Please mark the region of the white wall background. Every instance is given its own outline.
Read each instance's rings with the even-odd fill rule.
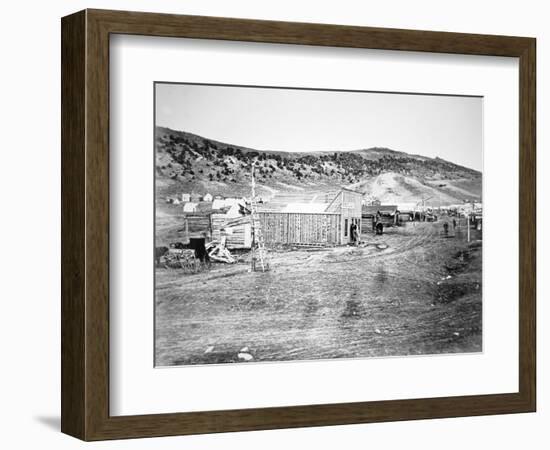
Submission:
[[[550,90],[546,82],[550,75],[550,33],[546,3],[534,0],[514,1],[493,0],[483,2],[468,0],[456,2],[394,0],[390,2],[342,0],[338,1],[288,0],[261,2],[246,0],[179,0],[135,1],[123,0],[84,0],[37,2],[21,1],[4,3],[0,17],[1,52],[0,89],[0,175],[2,210],[0,225],[0,295],[3,305],[0,315],[0,340],[2,351],[2,371],[0,377],[0,445],[4,448],[81,448],[84,444],[59,432],[60,368],[60,17],[86,7],[133,10],[388,27],[531,36],[538,37],[538,231],[538,299],[538,346],[539,412],[532,414],[347,426],[124,441],[93,444],[97,448],[293,448],[369,448],[380,449],[403,448],[441,449],[498,448],[547,448],[550,437],[547,426],[550,420],[550,392],[546,383],[548,376],[548,334],[549,309],[543,300],[549,295],[550,283],[543,278],[550,268],[550,244],[548,234],[550,215],[547,208],[550,179],[543,176],[550,168],[550,157],[544,150],[549,146],[550,134],[545,126],[550,120]]]

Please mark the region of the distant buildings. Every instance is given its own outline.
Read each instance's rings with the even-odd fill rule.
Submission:
[[[362,205],[362,222],[363,226],[362,231],[364,233],[374,231],[377,224],[382,224],[382,227],[393,226],[397,224],[399,211],[397,205]]]
[[[225,203],[226,202],[222,199],[217,199],[217,198],[213,200],[212,205],[212,209],[215,210],[220,210],[226,206]]]
[[[196,212],[197,211],[198,203],[196,202],[188,202],[183,205],[183,212],[186,213]]]
[[[353,228],[360,233],[376,231],[380,228],[390,227],[415,220],[429,220],[435,216],[431,207],[421,206],[417,203],[402,203],[398,205],[383,205],[376,199],[365,197],[363,193],[347,188],[341,188],[337,191],[321,192],[283,192],[275,195],[266,202],[258,202],[257,211],[265,243],[269,245],[344,245],[353,242]],[[245,198],[230,197],[226,198],[220,195],[189,193],[184,193],[175,198],[166,198],[167,202],[174,203],[182,199],[184,220],[190,235],[207,236],[215,241],[224,238],[228,248],[250,248],[253,238],[253,232],[250,205]],[[447,214],[453,213],[464,216],[469,215],[481,229],[482,203],[465,203],[458,205],[451,205],[445,208]]]
[[[197,203],[201,201],[202,199],[201,195],[196,193],[191,193],[190,196],[190,201],[193,202]]]
[[[265,243],[269,245],[285,244],[296,245],[340,245],[352,242],[352,228],[361,229],[361,213],[362,193],[344,188],[327,194],[317,194],[308,199],[299,194],[294,196],[287,194],[273,202],[263,203],[257,210]],[[184,220],[189,228],[189,233],[210,236],[214,241],[224,238],[228,248],[250,248],[253,241],[253,231],[250,207],[244,198],[215,198],[210,194],[205,194],[199,203],[195,194],[190,194],[190,201],[183,205]]]

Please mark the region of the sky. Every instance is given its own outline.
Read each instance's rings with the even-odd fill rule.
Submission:
[[[482,98],[457,96],[315,90],[255,87],[163,83],[155,83],[156,112],[156,125],[200,135],[206,138],[230,144],[262,150],[295,151],[345,151],[379,147],[431,157],[439,157],[457,164],[482,171]]]

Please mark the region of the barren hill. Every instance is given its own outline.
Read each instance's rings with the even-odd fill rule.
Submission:
[[[261,195],[268,198],[293,194],[310,198],[339,186],[346,186],[364,192],[369,196],[387,203],[415,202],[427,198],[433,205],[456,203],[465,199],[476,200],[481,198],[482,185],[480,172],[437,158],[430,158],[384,148],[360,149],[353,151],[286,152],[253,149],[216,141],[186,132],[156,127],[156,180],[157,194],[161,197],[182,192],[207,192],[224,195],[249,195],[250,169],[252,164],[256,165],[256,177]]]

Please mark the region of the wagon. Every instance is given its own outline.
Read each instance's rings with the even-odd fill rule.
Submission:
[[[201,262],[195,256],[195,250],[191,249],[186,249],[170,248],[160,259],[161,265],[168,269],[168,268],[177,269],[182,269],[186,272],[193,273],[200,272],[203,268]]]

